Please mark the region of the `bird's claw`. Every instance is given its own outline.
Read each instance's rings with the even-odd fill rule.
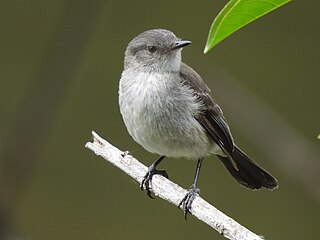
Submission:
[[[142,190],[146,190],[147,194],[150,198],[154,199],[154,198],[151,191],[152,189],[151,183],[152,179],[153,176],[157,174],[166,177],[164,178],[169,178],[167,172],[164,170],[158,170],[154,168],[150,167],[152,168],[149,168],[140,185],[140,189]]]
[[[188,192],[180,202],[178,206],[179,209],[182,206],[184,213],[185,220],[187,220],[187,215],[190,213],[191,209],[192,202],[193,202],[196,196],[199,196],[200,191],[199,187],[198,189],[194,183],[189,189]]]

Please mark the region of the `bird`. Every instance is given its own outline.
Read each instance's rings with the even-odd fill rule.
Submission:
[[[166,170],[158,170],[157,166],[167,157],[176,158],[196,159],[197,163],[193,182],[185,196],[180,202],[178,207],[183,209],[185,218],[191,211],[193,201],[200,192],[197,184],[203,160],[211,155],[216,155],[234,179],[243,186],[254,190],[262,188],[273,189],[278,186],[278,182],[272,175],[262,168],[247,155],[236,145],[228,124],[221,109],[212,96],[211,91],[198,73],[181,60],[182,49],[191,44],[191,41],[179,38],[171,31],[164,29],[152,29],[140,33],[130,41],[125,51],[124,62],[124,68],[119,83],[119,107],[125,125],[131,137],[147,151],[161,156],[150,165],[140,185],[141,190],[146,190],[148,196],[152,198],[151,178],[156,174],[168,177]]]

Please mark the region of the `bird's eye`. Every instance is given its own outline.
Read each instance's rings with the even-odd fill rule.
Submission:
[[[157,51],[157,47],[153,46],[148,46],[147,49],[149,53],[155,53]]]

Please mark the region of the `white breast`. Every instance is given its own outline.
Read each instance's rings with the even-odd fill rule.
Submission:
[[[212,152],[213,144],[208,138],[204,130],[195,117],[201,110],[202,104],[193,94],[192,90],[182,83],[178,75],[174,77],[170,76],[166,73],[152,73],[148,72],[138,73],[133,70],[125,70],[122,74],[119,87],[119,99],[120,111],[128,131],[135,141],[151,152],[170,157],[181,157],[198,158],[207,155]]]

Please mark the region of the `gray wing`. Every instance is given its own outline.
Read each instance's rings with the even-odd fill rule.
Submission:
[[[234,148],[234,144],[232,136],[227,123],[219,106],[215,103],[210,95],[210,90],[200,76],[190,67],[184,63],[181,63],[180,76],[185,84],[189,86],[193,90],[195,95],[204,103],[204,109],[199,115],[195,117],[200,124],[204,127],[207,133],[211,138],[226,154],[232,158]]]

